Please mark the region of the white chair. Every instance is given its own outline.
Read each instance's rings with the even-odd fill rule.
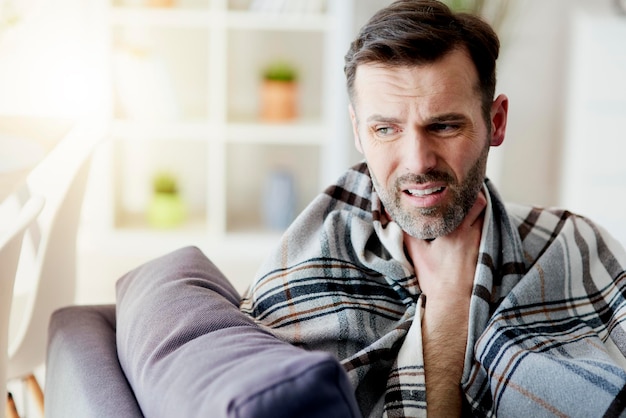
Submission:
[[[73,304],[75,300],[76,274],[76,241],[82,203],[91,161],[91,150],[82,155],[75,155],[71,160],[52,161],[49,166],[41,168],[42,172],[33,179],[29,178],[28,190],[46,195],[46,207],[39,218],[39,234],[26,234],[17,273],[9,333],[7,376],[9,380],[22,379],[28,383],[32,393],[34,388],[35,399],[43,413],[43,394],[32,373],[45,362],[48,324],[52,312],[61,307]],[[28,292],[18,292],[17,286],[20,281],[29,282]]]
[[[42,209],[45,200],[40,196],[33,196],[20,210],[17,219],[11,221],[6,229],[0,232],[0,379],[6,383],[7,369],[7,358],[9,318],[11,307],[14,282],[25,230],[32,224]],[[0,396],[0,412],[5,411],[6,407],[6,400],[4,396]]]

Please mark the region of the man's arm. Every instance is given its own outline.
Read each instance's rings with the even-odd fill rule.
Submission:
[[[482,227],[482,214],[487,202],[484,196],[481,192],[475,204],[459,227],[450,234],[431,241],[418,240],[411,237],[405,237],[405,244],[413,262],[421,289],[426,296],[425,312],[422,321],[422,332],[426,386],[427,412],[429,416],[460,416],[462,403],[461,383],[467,339],[470,301]]]

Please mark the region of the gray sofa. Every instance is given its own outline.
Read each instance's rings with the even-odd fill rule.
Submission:
[[[239,417],[327,417],[347,418],[360,416],[351,385],[340,363],[327,353],[306,351],[280,341],[238,310],[239,295],[228,281],[200,250],[194,247],[186,247],[149,262],[128,273],[117,282],[117,305],[87,306],[71,306],[55,312],[50,321],[45,391],[47,417]]]

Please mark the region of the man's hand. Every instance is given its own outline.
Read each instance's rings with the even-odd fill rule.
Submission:
[[[486,206],[486,198],[481,192],[472,208],[459,227],[451,233],[431,241],[421,240],[405,235],[405,244],[414,266],[420,287],[426,296],[425,312],[422,321],[422,333],[426,382],[427,410],[428,416],[460,416],[462,404],[460,382],[462,377],[467,338],[470,302],[483,222],[483,212]]]
[[[473,280],[477,259],[483,221],[483,212],[486,206],[486,199],[483,193],[481,192],[472,208],[457,229],[449,234],[431,241],[418,239],[405,235],[405,245],[412,260],[421,290],[429,298],[443,292],[447,295],[451,292],[468,296],[472,289]]]

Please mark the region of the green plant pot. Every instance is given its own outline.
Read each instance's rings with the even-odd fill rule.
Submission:
[[[172,228],[181,225],[186,217],[186,208],[184,203],[178,194],[166,193],[155,193],[148,208],[148,221],[151,226],[158,228]]]

